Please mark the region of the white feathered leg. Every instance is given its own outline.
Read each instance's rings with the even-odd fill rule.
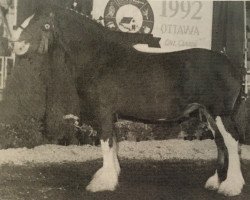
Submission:
[[[109,140],[105,141],[101,140],[101,147],[103,155],[103,167],[98,170],[94,176],[92,180],[86,188],[89,191],[93,192],[104,191],[108,190],[111,191],[115,190],[118,184],[118,177],[120,172],[120,168],[117,156],[116,145],[114,141],[113,146],[114,147],[109,147]]]
[[[218,128],[222,135],[226,146],[228,150],[229,162],[228,167],[227,176],[226,180],[221,183],[218,189],[218,192],[227,196],[233,196],[238,195],[240,194],[244,184],[245,184],[244,178],[243,178],[240,165],[240,158],[238,149],[239,147],[238,141],[235,140],[231,135],[231,134],[227,132],[220,117],[216,117],[216,123],[218,127]]]

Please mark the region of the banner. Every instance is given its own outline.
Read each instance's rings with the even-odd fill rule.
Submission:
[[[161,48],[149,48],[145,45],[136,45],[135,48],[142,51],[163,52],[169,52],[192,48],[202,48],[211,49],[212,31],[213,5],[213,1],[189,1],[147,0],[94,0],[92,15],[95,19],[101,20],[104,26],[108,27],[112,30],[135,33],[144,33],[146,34],[151,33],[156,37],[160,37]]]

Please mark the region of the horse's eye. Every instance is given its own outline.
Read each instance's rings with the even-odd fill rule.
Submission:
[[[46,30],[49,30],[51,26],[49,25],[51,24],[45,24],[44,27]]]

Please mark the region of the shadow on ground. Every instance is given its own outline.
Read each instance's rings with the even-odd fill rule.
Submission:
[[[215,161],[165,161],[161,162],[147,161],[125,160],[121,161],[122,171],[120,178],[120,184],[117,190],[113,192],[90,193],[85,191],[85,188],[94,173],[102,164],[101,160],[96,160],[90,162],[80,163],[48,164],[38,165],[30,164],[26,166],[20,166],[6,165],[1,167],[0,181],[0,200],[32,200],[30,199],[38,200],[46,199],[57,200],[135,200],[184,200],[188,199],[192,200],[215,199],[220,199],[247,200],[250,196],[250,162],[244,161],[242,165],[243,171],[247,185],[240,196],[230,198],[222,196],[214,192],[205,190],[203,186],[208,177],[213,174],[215,167]]]

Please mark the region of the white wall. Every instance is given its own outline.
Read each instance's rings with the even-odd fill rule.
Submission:
[[[145,49],[145,46],[137,47],[138,49],[155,52],[160,51],[168,52],[191,48],[204,48],[211,49],[212,22],[213,8],[213,1],[190,1],[148,0],[132,0],[134,1],[126,0],[121,1],[117,0],[94,0],[92,15],[95,19],[99,19],[100,16],[107,19],[109,17],[104,16],[105,8],[112,11],[110,3],[112,1],[116,12],[114,15],[117,30],[121,29],[119,27],[117,17],[118,19],[121,12],[119,11],[125,7],[129,8],[122,14],[125,16],[129,16],[140,19],[135,8],[131,13],[132,7],[127,7],[129,3],[136,7],[140,8],[141,11],[147,11],[147,2],[148,2],[153,11],[154,19],[154,24],[152,34],[157,37],[161,37],[161,49]],[[141,24],[138,19],[136,23]],[[145,20],[144,16],[143,20]]]

